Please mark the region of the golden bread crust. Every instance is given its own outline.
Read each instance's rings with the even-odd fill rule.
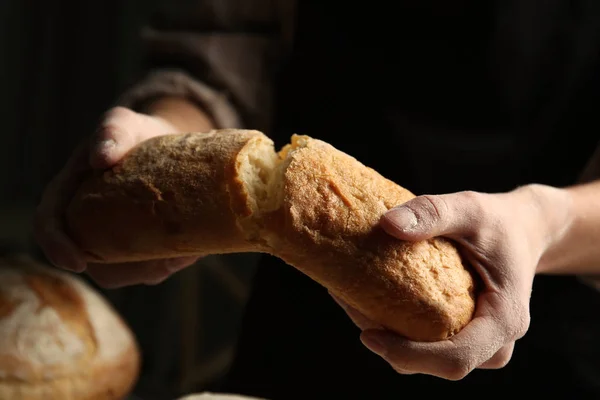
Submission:
[[[386,211],[415,197],[412,193],[392,182],[345,153],[338,151],[327,143],[306,137],[306,146],[294,151],[285,173],[284,205],[271,215],[269,226],[278,255],[326,287],[338,297],[388,328],[416,340],[444,339],[459,331],[471,319],[474,308],[474,285],[472,275],[465,267],[457,250],[449,241],[439,238],[417,243],[402,242],[385,233],[377,223]]]
[[[258,131],[226,130],[204,133],[166,136],[149,140],[136,147],[115,168],[84,182],[67,211],[67,221],[74,239],[98,262],[136,261],[190,255],[205,255],[238,252],[267,252],[282,259],[319,283],[378,323],[411,339],[426,341],[445,339],[462,329],[471,319],[475,308],[475,288],[473,276],[452,242],[442,238],[415,243],[403,242],[386,234],[379,225],[380,218],[386,211],[415,197],[412,193],[325,142],[305,136],[294,136],[291,144],[281,150],[277,165],[252,161],[269,152],[277,159],[272,141]]]
[[[25,257],[0,260],[0,398],[19,400],[121,400],[132,390],[137,379],[140,365],[140,355],[135,338],[127,326],[106,300],[76,276],[56,270]]]
[[[200,256],[220,252],[239,251],[244,236],[238,227],[236,217],[231,211],[231,203],[236,204],[239,212],[242,203],[239,185],[235,183],[236,157],[242,149],[254,140],[270,140],[257,131],[220,131],[203,134],[171,135],[156,137],[142,143],[116,166],[84,181],[69,207],[67,216],[70,235],[75,239],[82,250],[88,253],[91,259],[96,261],[122,262],[196,255]]]

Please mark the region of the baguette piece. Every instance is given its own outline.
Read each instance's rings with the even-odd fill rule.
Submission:
[[[170,135],[149,139],[131,150],[118,165],[85,180],[67,208],[66,221],[72,237],[94,262],[109,263],[195,255],[201,256],[239,252],[265,252],[280,258],[325,287],[338,297],[383,326],[413,340],[430,341],[445,339],[458,332],[471,320],[475,305],[475,286],[473,276],[453,244],[442,238],[413,243],[403,242],[386,234],[378,224],[380,217],[388,210],[414,197],[412,193],[325,142],[305,136],[294,135],[290,144],[276,152],[272,141],[261,132],[248,130],[218,130],[213,132]]]
[[[131,392],[138,376],[141,359],[135,337],[121,318],[103,297],[76,275],[57,270],[34,260],[27,255],[18,255],[13,257],[0,259],[0,399],[21,400],[122,400]]]

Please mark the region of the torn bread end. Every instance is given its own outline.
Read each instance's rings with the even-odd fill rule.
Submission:
[[[238,157],[238,175],[243,184],[251,214],[247,217],[239,220],[240,226],[247,234],[249,240],[258,240],[262,228],[261,217],[280,208],[283,201],[284,189],[284,176],[286,169],[292,160],[292,156],[296,150],[306,146],[308,142],[308,136],[293,135],[289,144],[285,145],[279,152],[275,151],[273,143],[269,141],[255,140],[248,144]]]

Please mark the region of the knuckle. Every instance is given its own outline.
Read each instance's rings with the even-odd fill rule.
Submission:
[[[515,327],[515,331],[513,337],[515,340],[524,337],[528,331],[530,326],[530,323],[531,319],[529,311],[524,312],[526,313],[520,315],[518,319],[518,321]]]
[[[460,366],[456,366],[451,369],[448,370],[445,375],[446,379],[452,381],[459,381],[465,378],[471,371],[471,370],[465,368]]]
[[[474,191],[463,191],[459,193],[459,197],[461,202],[467,204],[473,215],[477,216],[476,221],[482,222],[482,218],[483,219],[489,218],[490,214],[490,208],[488,203],[486,200],[486,195],[482,193]]]
[[[472,191],[463,191],[458,194],[458,202],[461,203],[461,207],[469,221],[471,228],[471,238],[478,248],[483,249],[491,255],[497,256],[497,253],[503,251],[502,243],[511,240],[507,230],[509,226],[505,223],[506,219],[502,217],[489,194]]]
[[[427,213],[431,217],[438,219],[442,218],[442,216],[446,214],[448,209],[448,206],[443,198],[439,196],[429,195],[424,195],[420,197],[424,200],[421,203],[423,211]]]
[[[466,191],[462,191],[458,194],[466,201],[468,201],[474,203],[479,204],[483,201],[482,197],[484,197],[482,193],[471,190],[464,190]]]
[[[504,322],[506,338],[509,341],[514,341],[523,337],[527,332],[529,330],[531,319],[530,313],[528,305],[522,302],[514,300],[515,301],[505,301],[501,314],[503,319],[500,323]]]
[[[512,357],[512,353],[503,351],[496,356],[494,358],[490,364],[490,367],[494,369],[501,369],[507,366],[510,361]]]
[[[511,343],[501,348],[491,359],[484,363],[484,367],[487,369],[501,369],[507,366],[512,358],[514,347],[514,342]]]
[[[407,357],[396,357],[392,359],[391,358],[390,363],[393,369],[397,372],[403,374],[414,370],[414,367],[411,362]]]
[[[446,379],[453,381],[458,381],[463,379],[475,368],[472,364],[469,359],[465,358],[457,357],[452,358],[448,359],[444,366],[443,375]]]
[[[511,356],[507,355],[506,355],[502,357],[498,359],[498,360],[494,366],[495,369],[501,369],[506,367],[509,363],[511,359]]]

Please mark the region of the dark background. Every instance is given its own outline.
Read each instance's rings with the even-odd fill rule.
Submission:
[[[78,142],[92,132],[102,113],[112,105],[117,95],[140,77],[143,53],[138,36],[141,27],[152,14],[152,10],[164,0],[42,1],[0,0],[0,105],[2,126],[0,152],[0,246],[6,251],[26,251],[42,257],[31,236],[31,221],[35,206],[46,184],[63,165]],[[210,258],[155,287],[135,287],[102,292],[110,299],[133,329],[142,347],[144,364],[136,395],[144,399],[170,399],[180,394],[212,389],[226,370],[233,352],[238,319],[248,292],[248,283],[252,274],[253,260],[239,255],[223,258]]]

